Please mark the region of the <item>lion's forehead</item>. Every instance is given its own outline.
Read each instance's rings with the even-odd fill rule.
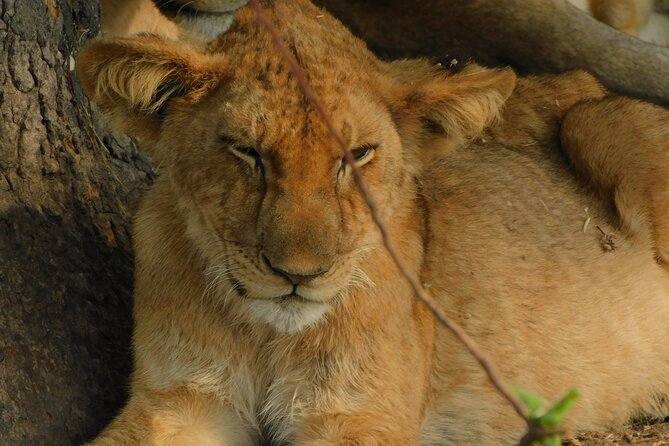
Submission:
[[[267,65],[253,59],[250,67],[240,66],[235,67],[231,74],[232,81],[229,85],[230,96],[237,96],[238,100],[263,104],[268,108],[278,111],[277,105],[283,105],[287,109],[291,108],[304,109],[309,102],[304,96],[303,89],[304,85],[300,86],[293,73],[285,67],[282,61],[277,62],[282,68],[276,69],[273,64]],[[318,66],[301,69],[305,77],[306,85],[323,101],[328,102],[330,107],[337,105],[347,98],[349,91],[371,90],[373,84],[365,73],[358,75],[350,73],[351,69],[335,69],[321,64]]]
[[[245,131],[249,140],[274,143],[280,140],[296,138],[300,141],[314,141],[330,139],[328,129],[301,90],[294,75],[281,54],[264,30],[259,29],[254,15],[240,17],[238,33],[233,30],[222,37],[213,51],[228,55],[231,62],[226,71],[225,91],[217,98],[220,104],[220,118],[224,124]],[[301,24],[288,20],[286,29],[281,30],[289,50],[299,65],[311,90],[320,98],[338,130],[344,134],[346,126],[357,132],[357,123],[368,119],[363,115],[380,114],[366,101],[360,101],[361,96],[367,99],[375,95],[375,88],[381,83],[378,78],[381,74],[372,62],[374,58],[365,47],[348,33],[333,36],[331,27],[326,24],[329,19],[322,22],[311,20]],[[292,14],[290,5],[286,5],[282,14]],[[309,28],[312,32],[305,36],[304,27]],[[370,131],[362,128],[359,132]]]
[[[213,100],[217,109],[214,118],[221,134],[233,133],[245,139],[244,143],[281,147],[286,152],[300,152],[298,148],[311,146],[329,147],[329,150],[317,150],[318,153],[339,153],[341,149],[331,135],[328,123],[305,95],[296,88],[267,89],[261,82],[250,82],[242,80],[231,84],[228,89]],[[364,89],[353,86],[345,90],[327,87],[315,89],[326,110],[329,121],[344,138],[349,145],[377,142],[365,140],[366,136],[380,133],[385,124],[390,120],[388,112],[379,101],[375,101],[374,95]]]
[[[314,15],[305,14],[305,8],[313,8],[313,5],[302,2],[282,2],[273,6],[272,13],[283,18],[275,20],[275,25],[288,52],[308,75],[311,74],[310,83],[316,83],[321,79],[334,79],[351,74],[363,74],[374,68],[376,59],[361,40],[355,37],[333,17],[317,9],[313,9]],[[221,35],[219,39],[210,43],[210,52],[228,55],[233,64],[248,78],[255,76],[270,81],[284,81],[290,76],[284,53],[279,50],[270,36],[251,11],[243,10],[238,14],[235,23],[229,31]]]

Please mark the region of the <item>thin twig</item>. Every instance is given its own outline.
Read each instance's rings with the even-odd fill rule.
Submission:
[[[389,237],[388,231],[378,212],[378,208],[371,197],[359,171],[348,145],[335,127],[329,114],[320,100],[308,84],[305,74],[286,46],[278,31],[257,0],[250,0],[249,4],[255,11],[259,22],[263,25],[270,36],[276,48],[290,68],[299,88],[305,96],[312,104],[327,126],[329,133],[341,147],[345,160],[350,167],[355,181],[371,213],[372,218],[380,231],[384,245],[400,272],[410,284],[417,298],[425,304],[441,324],[453,333],[456,337],[467,349],[483,368],[490,382],[505,399],[511,404],[515,411],[528,425],[528,431],[522,441],[531,441],[549,433],[538,426],[528,417],[524,408],[520,402],[503,383],[500,374],[491,359],[480,349],[472,338],[456,323],[450,320],[436,305],[433,299],[429,297],[415,276],[408,270]]]

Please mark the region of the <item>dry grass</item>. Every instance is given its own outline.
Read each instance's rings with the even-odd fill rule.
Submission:
[[[655,446],[669,446],[669,419],[666,423],[648,424],[638,424],[617,432],[599,433],[589,433],[581,435],[575,438],[564,442],[563,445],[574,446],[594,446],[617,445],[632,445]]]

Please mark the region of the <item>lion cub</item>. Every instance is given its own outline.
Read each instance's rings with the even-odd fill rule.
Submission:
[[[91,445],[247,446],[269,441],[277,445],[511,445],[523,433],[523,423],[491,387],[475,361],[414,297],[386,252],[346,161],[311,104],[300,93],[293,78],[251,10],[241,9],[231,30],[203,50],[155,36],[97,39],[82,50],[77,66],[85,90],[118,127],[137,138],[161,166],[161,174],[143,199],[134,224],[136,267],[134,368],[128,405]],[[269,12],[345,139],[401,255],[413,273],[421,276],[439,305],[495,359],[507,381],[553,398],[575,385],[584,394],[570,421],[572,429],[598,429],[625,422],[633,416],[669,415],[669,274],[657,264],[650,237],[628,237],[613,251],[602,250],[599,229],[618,232],[618,218],[607,199],[575,172],[559,149],[560,122],[569,108],[583,98],[600,98],[606,93],[585,73],[517,80],[513,72],[471,66],[454,75],[424,60],[382,62],[331,16],[304,0],[275,0]],[[569,145],[578,152],[581,142],[564,133]],[[660,155],[651,150],[645,162]]]

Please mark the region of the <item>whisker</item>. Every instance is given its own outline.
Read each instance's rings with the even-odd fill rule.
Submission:
[[[357,266],[354,266],[351,275],[348,282],[352,285],[359,286],[359,287],[373,289],[376,285],[369,277],[364,270]]]

